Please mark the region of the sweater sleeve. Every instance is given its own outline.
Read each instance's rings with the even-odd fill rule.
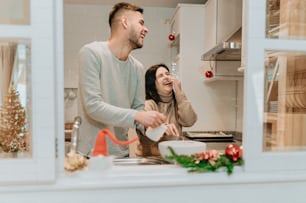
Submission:
[[[182,91],[176,91],[175,94],[178,110],[177,108],[178,117],[178,121],[182,126],[187,127],[191,127],[197,120],[197,115],[192,106],[190,101],[187,98],[184,92]]]

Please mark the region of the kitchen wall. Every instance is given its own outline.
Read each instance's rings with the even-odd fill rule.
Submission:
[[[109,36],[108,16],[111,6],[85,5],[74,5],[68,4],[64,6],[64,51],[65,81],[65,116],[65,122],[71,122],[77,114],[77,95],[75,95],[78,82],[77,67],[77,54],[82,45],[95,40],[107,40]],[[198,113],[199,120],[190,130],[198,131],[203,130],[234,130],[241,131],[242,113],[237,113],[243,106],[237,106],[237,95],[242,94],[242,90],[236,81],[218,81],[217,83],[209,84],[202,82],[204,72],[207,65],[203,61],[203,66],[195,67],[188,67],[194,71],[189,71],[184,74],[184,81],[183,87]],[[163,62],[170,66],[171,59],[168,36],[170,32],[170,20],[175,10],[174,8],[148,7],[144,7],[145,25],[149,28],[149,33],[145,39],[144,47],[131,53],[137,58],[147,67],[157,63]],[[192,84],[196,80],[196,85]],[[200,56],[193,56],[199,58]]]

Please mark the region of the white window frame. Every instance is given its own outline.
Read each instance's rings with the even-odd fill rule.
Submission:
[[[63,140],[64,134],[64,126],[63,95],[63,65],[62,18],[62,0],[31,0],[30,12],[31,18],[31,25],[0,25],[0,38],[26,38],[31,40],[32,56],[32,102],[33,148],[33,155],[32,159],[26,160],[18,159],[4,160],[0,160],[0,185],[13,184],[39,183],[54,182],[57,170],[63,172],[64,144]],[[250,172],[298,170],[306,170],[306,152],[263,152],[263,148],[264,90],[264,50],[306,51],[306,40],[278,40],[265,38],[266,4],[266,0],[244,0],[243,36],[244,40],[243,55],[245,59],[244,63],[246,67],[244,81],[244,109],[243,138],[245,165],[244,166],[245,172]],[[60,151],[58,152],[59,156],[58,167],[56,163],[55,138],[62,140],[58,142]]]
[[[266,0],[244,0],[244,30],[243,35],[245,61],[244,94],[244,125],[243,129],[244,135],[243,139],[245,163],[245,171],[277,171],[300,170],[306,170],[306,151],[292,152],[263,152],[263,134],[264,112],[264,64],[265,50],[301,51],[306,52],[306,40],[292,40],[266,39],[265,35],[266,15]]]
[[[0,185],[15,184],[42,183],[51,182],[55,181],[56,163],[55,140],[59,121],[57,119],[59,113],[58,100],[58,92],[55,87],[62,86],[57,84],[58,80],[57,76],[58,68],[60,67],[55,54],[57,48],[55,42],[56,42],[55,27],[56,23],[55,13],[56,3],[52,0],[30,0],[30,25],[8,25],[0,24],[0,40],[3,38],[23,38],[31,40],[31,60],[32,110],[32,157],[29,159],[4,159],[0,160]]]

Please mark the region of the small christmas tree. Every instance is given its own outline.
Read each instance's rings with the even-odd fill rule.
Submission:
[[[26,114],[25,110],[22,106],[19,98],[19,94],[12,84],[11,87],[5,100],[2,107],[0,105],[0,146],[4,152],[9,152],[28,151],[27,137],[29,133],[26,128]]]

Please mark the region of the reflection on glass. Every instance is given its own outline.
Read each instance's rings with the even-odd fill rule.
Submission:
[[[268,38],[294,39],[306,39],[306,0],[267,0],[266,34],[267,39]]]
[[[263,147],[264,151],[298,151],[305,150],[306,142],[306,52],[292,52],[270,51],[265,51],[265,82],[264,131]]]
[[[32,152],[31,141],[31,99],[30,71],[30,57],[31,55],[29,41],[13,40],[0,40],[0,114],[0,158],[11,158],[11,156],[18,157],[30,157]]]

